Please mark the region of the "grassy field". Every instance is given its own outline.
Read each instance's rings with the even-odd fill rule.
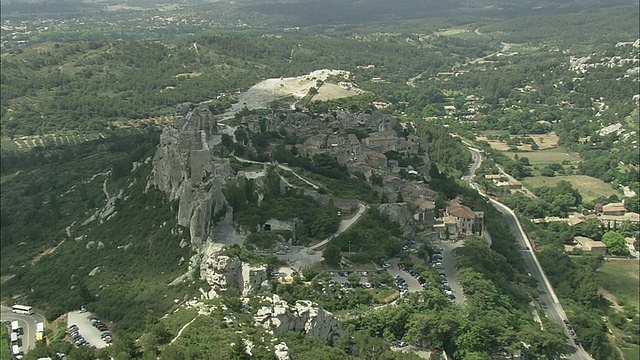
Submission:
[[[619,347],[623,354],[624,359],[627,360],[635,360],[640,359],[640,347],[639,347],[635,345],[626,344],[624,345]]]
[[[517,153],[518,157],[527,157],[532,165],[544,165],[554,163],[560,163],[564,160],[568,160],[572,163],[579,163],[581,160],[577,154],[573,153],[569,153],[565,148],[561,147],[554,148],[545,150],[518,152],[505,152],[506,155],[513,158]]]
[[[552,177],[536,176],[523,179],[524,186],[532,190],[534,188],[544,186],[552,186],[563,180],[570,182],[574,188],[578,189],[583,198],[583,201],[590,201],[603,195],[606,196],[614,195],[622,196],[622,193],[612,188],[610,184],[606,183],[599,179],[584,175],[571,175],[569,176],[558,176]]]
[[[558,146],[559,136],[553,132],[546,134],[535,134],[524,136],[510,136],[514,139],[519,138],[531,138],[538,145],[539,149],[535,151],[535,152],[553,149],[558,150]],[[497,140],[491,140],[487,139],[493,135],[500,135],[500,132],[494,131],[482,131],[483,136],[477,136],[476,141],[485,141],[489,143],[492,148],[501,151],[506,151],[511,147],[504,142]],[[523,144],[516,147],[522,151],[531,151],[531,145],[527,144]]]
[[[598,274],[600,282],[604,288],[617,297],[618,301],[626,305],[630,305],[635,306],[637,310],[639,306],[639,279],[640,263],[636,260],[612,260],[604,262],[606,263],[599,269]],[[637,347],[635,350],[637,355]],[[639,358],[636,355],[635,359]]]

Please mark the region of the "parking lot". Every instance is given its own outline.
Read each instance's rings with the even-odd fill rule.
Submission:
[[[68,327],[74,324],[78,326],[78,331],[82,337],[92,345],[98,348],[103,348],[109,345],[101,338],[101,332],[97,328],[92,325],[90,321],[91,313],[87,312],[81,313],[78,311],[74,311],[67,314],[68,318],[68,322],[67,327]]]
[[[442,248],[442,258],[443,269],[438,270],[446,275],[447,281],[455,298],[457,303],[464,303],[465,300],[463,290],[456,278],[456,269],[455,267],[456,259],[452,252],[456,248],[465,244],[461,241],[454,242],[448,241],[438,241],[436,244]]]

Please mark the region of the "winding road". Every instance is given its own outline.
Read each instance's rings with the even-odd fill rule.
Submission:
[[[338,236],[348,229],[357,222],[369,207],[360,201],[358,205],[358,210],[356,214],[350,218],[341,221],[337,232],[320,242],[308,248],[307,252],[314,252],[325,247],[330,240]],[[321,187],[300,175],[289,167],[278,163],[274,163],[281,169],[290,172],[295,176],[316,190],[317,190]],[[268,165],[273,163],[255,161],[241,158],[235,155],[233,157],[240,162],[261,165]]]
[[[469,146],[469,149],[472,153],[475,162],[471,165],[469,172],[462,178],[469,181],[471,187],[478,191],[479,194],[489,199],[492,205],[500,212],[511,229],[518,243],[522,249],[522,255],[525,263],[525,267],[532,277],[538,280],[538,290],[540,294],[540,303],[543,307],[548,318],[562,326],[567,337],[568,352],[567,358],[573,360],[594,360],[581,346],[574,344],[566,327],[563,321],[568,318],[567,317],[558,299],[552,286],[538,261],[530,241],[512,209],[488,196],[481,191],[476,184],[471,181],[478,167],[482,160],[482,155],[481,151]]]
[[[364,213],[368,207],[368,205],[364,205],[363,203],[359,203],[359,208],[357,213],[352,217],[348,219],[344,220],[340,222],[338,231],[334,234],[314,246],[309,248],[314,251],[318,250],[322,248],[332,239],[340,235],[359,220],[359,219]]]
[[[44,318],[39,314],[26,315],[22,314],[13,313],[10,307],[0,306],[0,321],[18,321],[19,326],[25,331],[21,336],[22,342],[21,350],[27,353],[29,349],[33,349],[35,347],[36,339],[36,322],[44,322]]]

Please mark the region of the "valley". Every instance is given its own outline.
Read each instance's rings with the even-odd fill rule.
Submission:
[[[122,359],[504,359],[509,358],[632,359],[640,342],[637,275],[640,201],[638,142],[638,7],[636,3],[573,5],[540,1],[539,7],[423,2],[401,1],[396,8],[375,0],[347,4],[328,0],[312,3],[303,0],[280,3],[186,3],[163,7],[147,4],[84,4],[71,16],[68,7],[3,2],[1,44],[1,294],[2,305],[29,304],[44,318],[44,339],[18,344],[3,336],[3,355],[18,346],[25,358]],[[90,329],[98,350],[79,343],[68,326],[86,311],[108,323],[111,343],[101,342],[98,329]],[[29,12],[41,6],[38,18]]]

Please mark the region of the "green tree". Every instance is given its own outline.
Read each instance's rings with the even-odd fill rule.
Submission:
[[[125,360],[134,359],[139,356],[139,349],[135,342],[135,340],[133,336],[129,334],[125,333],[114,340],[112,348],[112,356],[117,360]]]
[[[355,273],[352,273],[348,275],[347,280],[350,286],[356,288],[354,287],[359,287],[361,278],[361,276]]]
[[[341,250],[339,246],[337,244],[330,242],[327,246],[323,252],[323,256],[324,260],[328,265],[337,266],[340,264],[341,258]]]
[[[555,174],[554,170],[548,167],[543,167],[545,168],[540,169],[540,174],[541,176],[550,177],[554,177],[555,175]]]
[[[602,242],[606,244],[608,249],[609,253],[613,255],[628,255],[629,252],[624,237],[620,234],[614,231],[607,231],[602,237]]]
[[[312,268],[308,267],[302,270],[302,274],[305,280],[306,281],[310,281],[315,277],[318,275],[318,271]]]
[[[71,350],[67,357],[67,359],[72,360],[84,360],[91,359],[95,357],[94,351],[91,348],[83,346],[79,346],[81,347],[73,348]],[[122,358],[125,359],[127,358]]]
[[[243,145],[247,144],[249,139],[247,131],[243,128],[239,127],[235,130],[234,135],[235,137],[237,142]]]

